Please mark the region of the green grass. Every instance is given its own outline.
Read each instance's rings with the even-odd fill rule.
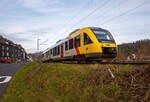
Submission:
[[[135,66],[126,66],[104,65],[97,65],[99,64],[92,65],[88,65],[66,64],[56,63],[42,64],[34,62],[28,64],[24,66],[16,73],[14,77],[11,81],[9,86],[2,100],[2,102],[125,102],[122,100],[125,100],[124,93],[125,88],[120,83],[117,79],[122,77],[123,77],[123,74],[119,75],[117,74],[119,73],[123,73],[127,71],[128,70],[135,69]],[[115,69],[115,73],[116,79],[112,79],[110,75],[107,70],[107,68],[111,68],[111,71]]]

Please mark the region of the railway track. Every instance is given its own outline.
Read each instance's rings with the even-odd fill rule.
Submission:
[[[58,63],[71,64],[116,64],[120,65],[118,64],[123,65],[127,64],[134,65],[143,65],[150,64],[150,60],[140,61],[116,61],[108,62],[94,61],[87,61],[89,62],[81,61],[54,61],[50,60],[52,61],[49,60],[47,61],[41,61],[44,63]]]
[[[86,63],[87,62],[83,62],[71,61],[63,61],[64,64],[112,64],[125,65],[129,64],[132,65],[145,65],[150,64],[150,61],[120,61],[106,62],[99,62],[95,61]]]
[[[100,64],[125,64],[138,65],[150,64],[150,61],[139,61],[141,62],[137,61],[118,61],[114,62],[100,62]]]

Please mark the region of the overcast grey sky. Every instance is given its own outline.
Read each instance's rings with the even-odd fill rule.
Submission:
[[[38,37],[41,39],[40,42],[41,43],[47,40],[46,45],[41,45],[39,50],[43,50],[52,45],[58,40],[67,36],[69,32],[70,32],[77,28],[81,28],[85,27],[94,26],[104,28],[109,30],[113,35],[117,43],[118,44],[123,43],[130,42],[142,39],[150,38],[150,0],[0,0],[0,34],[9,39],[14,41],[16,43],[21,44],[25,48],[27,52],[36,52],[36,42]]]

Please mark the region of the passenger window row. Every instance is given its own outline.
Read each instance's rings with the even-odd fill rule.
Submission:
[[[70,40],[65,42],[65,49],[66,51],[72,49],[73,49],[73,39]],[[85,33],[84,34],[84,45],[90,44],[93,43],[89,36]],[[75,37],[75,48],[80,47],[80,35],[79,35]]]
[[[74,48],[73,46],[74,46],[73,44],[75,44],[75,47],[75,48],[80,47],[80,35],[79,35],[74,38],[75,42],[75,43],[74,43],[73,39],[71,39],[67,41],[63,44],[65,44],[65,51],[70,50]],[[60,45],[59,45],[55,47],[49,51],[49,54],[55,56],[59,55],[60,53]],[[84,45],[90,44],[93,43],[89,36],[85,33],[84,34]]]
[[[65,51],[72,49],[73,49],[73,39],[69,39],[71,40],[65,42]]]
[[[60,46],[59,45],[55,47],[54,47],[51,52],[52,55],[53,53],[53,56],[56,56],[60,54]]]

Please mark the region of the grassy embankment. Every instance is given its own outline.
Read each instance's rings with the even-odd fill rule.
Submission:
[[[148,66],[142,66],[120,65],[97,65],[99,64],[91,65],[86,65],[64,64],[57,63],[53,64],[43,64],[35,63],[35,62],[26,65],[18,71],[14,77],[11,81],[9,86],[2,100],[2,102],[150,102],[150,85],[150,71],[150,67]],[[115,76],[115,78],[112,78],[110,74],[106,68],[110,68]]]

